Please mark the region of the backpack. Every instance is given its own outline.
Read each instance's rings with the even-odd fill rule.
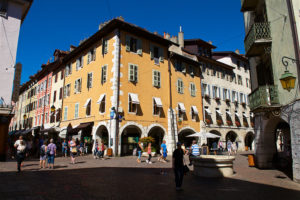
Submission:
[[[43,146],[45,145],[41,146],[40,151],[40,156],[45,156],[45,146]]]

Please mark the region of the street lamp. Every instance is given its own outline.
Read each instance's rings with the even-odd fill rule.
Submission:
[[[53,104],[50,109],[50,110],[52,113],[55,112],[55,106]]]
[[[296,77],[291,73],[287,70],[288,65],[288,61],[283,59],[290,59],[293,63],[298,62],[298,60],[284,56],[283,58],[282,56],[282,62],[283,64],[286,68],[285,72],[281,76],[280,81],[283,88],[284,89],[288,90],[289,91],[295,87],[295,83]]]

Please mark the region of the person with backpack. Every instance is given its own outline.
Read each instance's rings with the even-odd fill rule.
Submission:
[[[24,141],[22,136],[21,136],[18,138],[20,139],[15,142],[14,147],[16,148],[17,152],[16,156],[17,162],[17,166],[18,172],[21,172],[21,165],[25,158],[26,149],[26,145],[25,141]]]
[[[40,148],[40,168],[44,168],[45,170],[46,166],[46,162],[47,154],[46,156],[47,148],[47,143],[45,140],[44,143]]]

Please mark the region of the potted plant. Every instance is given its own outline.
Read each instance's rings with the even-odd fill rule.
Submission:
[[[216,120],[216,121],[219,126],[222,125],[222,121],[223,120],[220,119]]]
[[[209,124],[211,123],[210,119],[205,119],[205,121],[208,125]]]
[[[242,126],[241,125],[239,121],[235,121],[236,126],[238,127]]]
[[[230,120],[225,121],[227,122],[227,125],[231,126],[232,125],[232,121]]]
[[[247,127],[249,126],[248,123],[248,122],[244,121],[243,124],[246,128]]]

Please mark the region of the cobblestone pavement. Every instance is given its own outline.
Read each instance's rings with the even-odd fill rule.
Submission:
[[[55,161],[56,167],[54,170],[44,169],[40,170],[38,161],[33,160],[25,161],[22,173],[16,173],[16,162],[12,161],[0,163],[0,199],[77,199],[144,199],[203,199],[207,200],[230,199],[237,199],[241,200],[248,199],[272,199],[300,200],[300,185],[292,181],[282,172],[275,170],[262,170],[248,167],[247,155],[245,151],[236,156],[234,167],[235,173],[232,177],[219,179],[211,178],[202,178],[196,177],[191,174],[184,177],[183,187],[183,191],[175,191],[174,178],[171,167],[171,162],[165,163],[155,162],[157,158],[153,159],[154,163],[150,165],[144,162],[140,163],[136,163],[136,157],[127,157],[111,158],[103,160],[96,160],[89,156],[78,157],[75,165],[70,164],[70,158],[57,158]],[[167,174],[161,175],[160,170],[164,170]]]

